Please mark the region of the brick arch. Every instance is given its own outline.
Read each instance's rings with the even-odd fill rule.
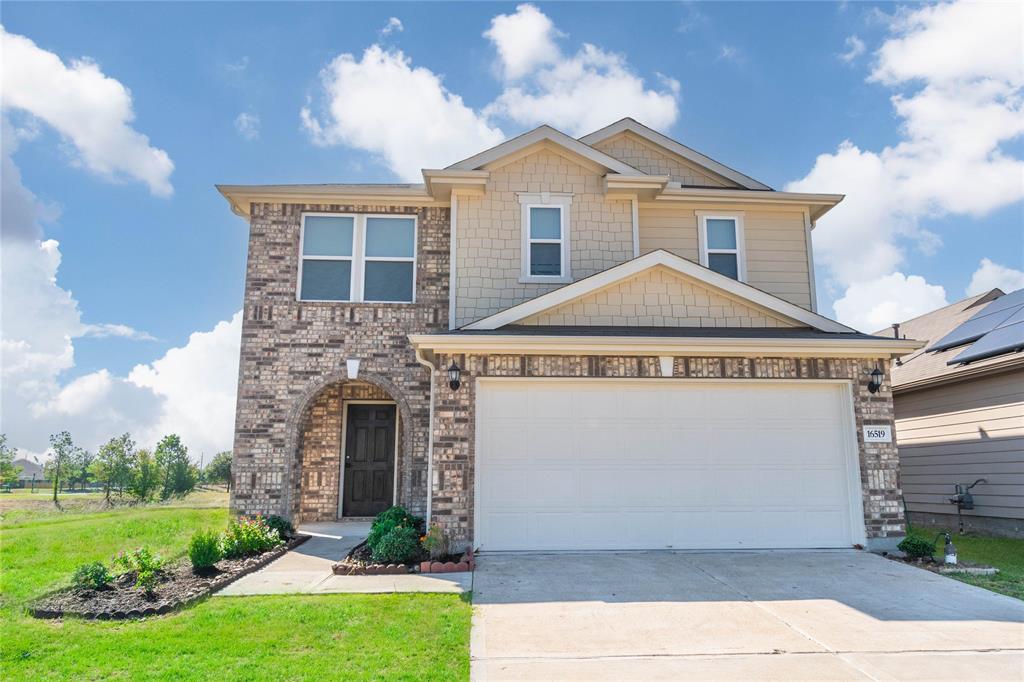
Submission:
[[[400,429],[401,445],[400,460],[395,463],[403,471],[412,466],[413,430],[413,418],[411,409],[404,394],[394,382],[384,376],[370,372],[360,371],[356,379],[349,379],[346,369],[319,376],[306,384],[298,398],[294,402],[286,423],[286,441],[284,451],[287,455],[283,485],[283,508],[290,517],[294,519],[298,511],[299,500],[295,499],[296,488],[301,472],[302,461],[299,450],[302,430],[308,418],[312,406],[322,392],[333,385],[354,382],[367,383],[382,389],[396,403],[400,418]],[[398,485],[402,486],[402,475],[398,479]],[[399,500],[402,491],[397,490]]]

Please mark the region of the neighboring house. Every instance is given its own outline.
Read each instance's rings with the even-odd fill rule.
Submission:
[[[43,472],[43,466],[28,459],[23,458],[13,460],[13,466],[20,468],[18,475],[18,481],[31,481],[34,477],[37,482],[42,481],[44,477]]]
[[[219,186],[234,211],[250,221],[231,505],[239,511],[284,514],[304,522],[370,516],[397,502],[441,525],[455,541],[490,550],[565,549],[893,546],[905,532],[895,444],[863,435],[893,428],[892,404],[887,379],[891,359],[920,347],[917,342],[861,334],[816,313],[810,237],[815,221],[843,198],[839,195],[779,192],[628,118],[576,140],[545,125],[441,170],[423,170],[424,184]],[[876,368],[881,390],[868,390]]]
[[[950,529],[958,527],[957,506],[951,503],[957,484],[966,485],[985,479],[971,490],[975,509],[962,511],[965,528],[1024,537],[1024,352],[1024,289],[1007,295],[997,288],[901,323],[898,333],[927,342],[927,347],[901,359],[892,369],[897,435],[906,507],[912,523]]]

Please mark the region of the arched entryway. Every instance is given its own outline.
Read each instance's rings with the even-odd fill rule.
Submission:
[[[402,470],[408,465],[412,419],[409,408],[398,389],[383,377],[361,373],[357,380],[350,380],[344,375],[323,378],[312,383],[296,404],[295,413],[289,424],[289,444],[286,451],[292,454],[292,465],[288,468],[290,480],[285,487],[290,497],[287,506],[297,522],[329,521],[344,517],[369,517],[404,499]]]

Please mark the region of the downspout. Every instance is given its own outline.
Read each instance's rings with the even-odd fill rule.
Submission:
[[[631,199],[632,233],[633,257],[637,259],[640,255],[639,224],[638,207],[638,196],[634,195]]]
[[[803,212],[805,229],[805,240],[807,252],[807,260],[809,271],[810,299],[811,307],[811,311],[817,313],[816,281],[815,276],[812,237],[812,229],[814,225],[810,219],[809,210],[805,209]]]
[[[430,371],[430,381],[428,415],[428,441],[427,484],[426,521],[428,528],[431,521],[432,511],[433,483],[433,433],[435,390],[435,369],[434,364],[424,358],[421,351],[418,347],[415,351],[417,362]]]
[[[450,208],[450,254],[449,299],[449,317],[448,326],[449,330],[455,329],[456,315],[456,293],[457,279],[456,275],[457,255],[457,247],[456,243],[457,231],[457,226],[458,204],[457,194],[453,191],[451,195]]]

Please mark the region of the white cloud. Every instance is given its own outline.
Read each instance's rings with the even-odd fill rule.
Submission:
[[[158,340],[145,331],[138,330],[126,325],[109,323],[101,323],[99,324],[86,324],[82,325],[82,331],[80,335],[89,337],[102,338],[116,337],[134,340],[153,341]]]
[[[387,23],[379,32],[382,37],[385,37],[393,33],[404,31],[404,26],[399,18],[395,17],[390,17]]]
[[[23,111],[46,122],[72,143],[78,154],[77,160],[91,171],[112,180],[131,179],[145,183],[154,195],[169,196],[173,191],[170,178],[174,165],[166,152],[150,146],[148,138],[130,126],[135,117],[130,91],[120,82],[104,74],[97,64],[87,59],[73,60],[67,65],[55,54],[39,47],[26,37],[8,32],[0,25],[0,47],[3,57],[0,67],[3,85],[0,95],[3,108]]]
[[[843,297],[837,300],[834,305],[838,321],[867,333],[883,329],[895,322],[901,322],[947,305],[945,290],[942,286],[928,284],[924,278],[915,275],[905,276],[899,271],[873,279],[856,283],[848,287]]]
[[[1024,162],[1005,147],[1024,133],[1023,68],[1020,56],[1021,15],[1016,5],[961,2],[916,8],[888,18],[890,35],[876,54],[876,62],[869,80],[895,89],[891,100],[901,123],[901,141],[878,151],[867,150],[845,140],[834,153],[821,154],[807,176],[786,186],[789,191],[846,192],[847,198],[824,218],[815,232],[816,257],[828,271],[827,285],[845,287],[891,273],[904,262],[908,246],[929,253],[938,248],[942,240],[921,226],[920,220],[954,214],[978,217],[1024,198]]]
[[[358,60],[351,54],[340,54],[321,73],[325,111],[318,117],[306,106],[300,111],[303,125],[317,145],[343,144],[373,152],[404,181],[420,181],[422,168],[442,167],[501,142],[505,138],[500,129],[489,124],[486,119],[464,103],[461,97],[447,90],[438,75],[423,67],[414,67],[401,50],[388,50],[373,44]]]
[[[1024,288],[1024,271],[1019,270],[996,263],[986,257],[980,261],[978,268],[973,274],[966,291],[966,296],[972,296],[986,292],[994,288],[998,288],[1007,293]]]
[[[726,44],[722,44],[719,49],[718,60],[730,61],[736,63],[740,63],[742,60],[742,55],[738,47]]]
[[[491,19],[491,26],[483,35],[491,41],[497,49],[500,62],[500,71],[508,79],[520,78],[541,66],[553,64],[561,60],[561,53],[555,41],[565,35],[556,29],[553,22],[535,6],[528,4],[520,4],[513,15],[500,14]]]
[[[235,129],[244,139],[252,141],[258,138],[260,133],[260,119],[258,115],[252,114],[245,112],[239,113],[234,122]]]
[[[855,35],[851,35],[845,39],[845,44],[846,50],[838,55],[841,60],[847,63],[851,63],[866,52],[866,45],[862,39]]]

